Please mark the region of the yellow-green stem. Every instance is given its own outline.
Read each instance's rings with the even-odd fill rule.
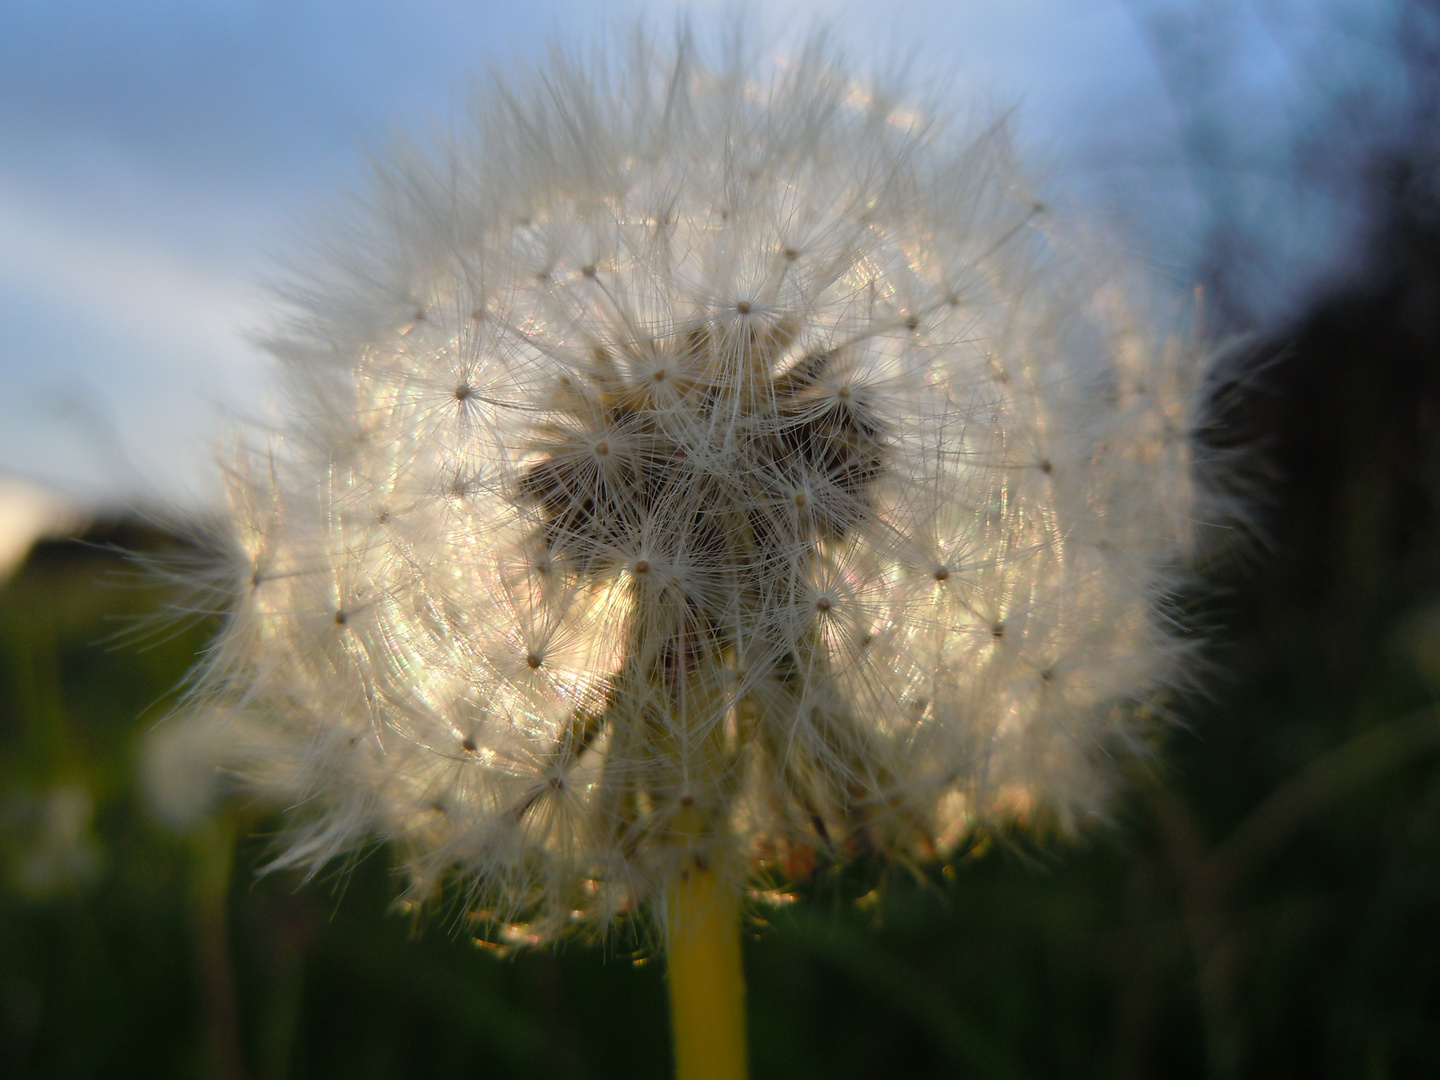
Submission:
[[[744,1080],[748,1073],[743,972],[741,962],[741,929],[739,897],[712,870],[692,865],[672,883],[667,898],[667,962],[677,1080]]]

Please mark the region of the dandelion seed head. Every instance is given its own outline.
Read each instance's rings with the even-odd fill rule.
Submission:
[[[476,132],[431,154],[397,150],[377,190],[371,221],[330,243],[331,262],[295,295],[293,318],[273,344],[286,369],[294,422],[240,455],[230,472],[235,535],[232,613],[194,695],[232,733],[234,770],[301,810],[280,864],[313,868],[378,836],[397,842],[420,893],[446,880],[462,882],[474,907],[527,941],[630,912],[687,858],[737,868],[875,848],[943,855],[981,823],[1044,810],[1069,823],[1101,810],[1115,775],[1109,762],[1144,735],[1140,703],[1172,675],[1177,646],[1157,613],[1197,510],[1186,426],[1197,394],[1190,353],[1147,332],[1094,259],[1039,212],[1001,127],[948,131],[857,87],[818,45],[784,72],[702,64],[685,41],[673,54],[640,45],[614,70],[565,62],[479,99]]]

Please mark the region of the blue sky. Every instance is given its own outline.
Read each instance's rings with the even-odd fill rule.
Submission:
[[[583,42],[638,17],[630,4],[458,2],[79,2],[7,0],[0,10],[0,374],[0,472],[37,480],[93,502],[202,501],[214,495],[212,455],[227,413],[264,414],[269,392],[267,361],[245,335],[265,323],[264,282],[274,259],[292,246],[291,229],[362,173],[365,153],[395,128],[419,130],[460,116],[467,87],[489,67],[542,57],[548,41]],[[1179,118],[1133,5],[1103,0],[1010,0],[1002,4],[895,0],[884,5],[815,1],[739,8],[780,51],[787,35],[828,17],[843,45],[860,61],[908,57],[918,82],[939,81],[956,100],[1015,104],[1020,132],[1058,180],[1128,207],[1162,273],[1183,284],[1193,206],[1184,177]],[[1250,4],[1230,4],[1218,31],[1247,47],[1229,51],[1219,107],[1255,134],[1284,121],[1284,72]],[[674,23],[676,6],[652,2],[642,17],[662,27]],[[726,17],[716,5],[698,6],[700,28]]]

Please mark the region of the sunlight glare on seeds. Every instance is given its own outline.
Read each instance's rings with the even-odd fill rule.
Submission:
[[[379,835],[397,842],[420,894],[454,879],[507,945],[537,943],[580,922],[602,927],[632,911],[684,865],[711,865],[730,877],[863,849],[944,856],[980,823],[1046,814],[1064,828],[1103,808],[1122,756],[1139,748],[1146,722],[1132,706],[1170,678],[1179,649],[1159,612],[1196,507],[1185,422],[1196,402],[1196,359],[1137,320],[1092,243],[1041,212],[1001,124],[952,131],[847,76],[818,44],[781,71],[705,66],[687,41],[672,54],[640,44],[609,73],[563,64],[479,100],[479,138],[450,143],[435,161],[390,161],[367,242],[316,273],[299,318],[274,344],[289,373],[293,424],[238,449],[231,472],[233,611],[191,701],[231,733],[233,769],[298,812],[283,864],[316,868]]]

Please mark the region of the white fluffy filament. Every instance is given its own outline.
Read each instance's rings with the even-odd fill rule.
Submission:
[[[332,242],[329,265],[294,301],[300,317],[274,344],[290,375],[293,424],[237,458],[231,486],[236,542],[232,614],[198,685],[233,767],[296,807],[296,832],[282,862],[315,867],[378,836],[399,842],[420,890],[457,875],[475,904],[536,939],[578,920],[604,925],[697,854],[734,867],[809,849],[945,851],[984,819],[1047,810],[1063,823],[1100,808],[1115,771],[1106,762],[1144,729],[1137,705],[1166,677],[1177,648],[1156,614],[1193,511],[1187,425],[1194,395],[1183,351],[1142,334],[1092,259],[1067,248],[1026,186],[1001,129],[945,132],[849,80],[818,48],[771,78],[742,63],[710,69],[681,47],[676,56],[637,46],[616,75],[569,62],[482,96],[474,141],[394,155],[367,224]]]

